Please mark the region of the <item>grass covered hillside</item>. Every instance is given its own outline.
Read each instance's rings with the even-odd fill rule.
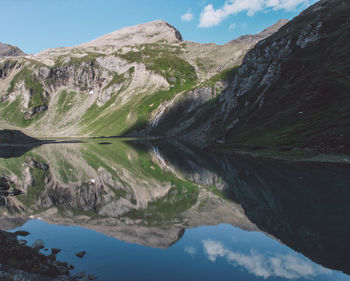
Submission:
[[[178,97],[210,80],[222,71],[240,65],[245,54],[255,43],[255,41],[230,43],[225,45],[205,44],[183,41],[180,33],[173,27],[162,21],[156,21],[110,33],[92,41],[75,47],[50,49],[34,55],[16,58],[0,59],[0,127],[22,130],[31,135],[44,137],[59,136],[110,136],[130,134],[146,135],[157,123],[158,114],[168,102],[178,102]]]

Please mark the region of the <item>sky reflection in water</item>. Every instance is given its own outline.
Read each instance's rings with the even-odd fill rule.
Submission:
[[[349,273],[348,254],[350,250],[348,239],[350,232],[349,220],[350,208],[348,203],[350,174],[348,165],[270,160],[229,154],[218,154],[204,151],[196,147],[180,143],[133,141],[124,142],[108,138],[109,145],[100,145],[104,140],[94,140],[84,143],[66,143],[41,146],[23,154],[0,159],[0,172],[13,178],[15,187],[23,187],[25,193],[17,198],[7,197],[7,212],[21,210],[20,203],[31,214],[50,222],[88,227],[51,225],[39,220],[30,220],[20,228],[32,233],[28,238],[30,246],[36,239],[43,239],[47,248],[62,248],[57,259],[74,264],[76,272],[83,271],[94,274],[103,280],[278,280],[350,280],[350,276],[327,268],[334,268]],[[78,251],[88,251],[82,260],[75,256]],[[22,180],[29,170],[32,181]],[[242,230],[261,230],[261,232],[250,232]],[[91,229],[113,236],[108,237]]]
[[[226,224],[215,226],[206,226],[186,230],[185,234],[179,242],[167,249],[157,249],[124,242],[104,235],[91,230],[75,226],[69,226],[51,225],[39,220],[30,220],[22,227],[12,230],[24,229],[32,233],[27,238],[29,246],[37,239],[43,239],[47,248],[61,248],[62,252],[58,255],[58,259],[69,262],[76,267],[75,272],[84,271],[91,273],[106,281],[111,280],[322,280],[350,280],[350,277],[339,272],[330,270],[318,265],[284,245],[262,233],[244,231]],[[81,260],[73,254],[83,250],[87,251],[86,256]]]

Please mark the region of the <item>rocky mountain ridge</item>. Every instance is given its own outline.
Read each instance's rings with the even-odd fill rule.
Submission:
[[[349,28],[347,13],[349,9],[348,3],[340,0],[318,1],[290,22],[283,20],[255,36],[242,37],[222,46],[184,41],[175,28],[162,21],[157,21],[117,31],[80,46],[48,50],[28,58],[2,60],[0,64],[0,126],[16,128],[41,136],[109,136],[113,135],[182,137],[199,141],[205,146],[220,144],[230,147],[243,144],[250,147],[274,148],[285,150],[298,148],[328,153],[349,152],[348,88],[349,53],[347,49]],[[165,30],[161,34],[156,31]]]
[[[255,35],[244,35],[234,40],[228,42],[227,44],[247,43],[256,43],[270,36],[276,32],[282,27],[290,21],[286,19],[282,19],[278,21],[278,22],[271,26],[265,29],[261,32]]]
[[[100,136],[123,135],[144,130],[148,133],[151,124],[156,124],[157,116],[165,103],[172,100],[183,99],[188,91],[204,83],[210,83],[217,74],[240,64],[245,54],[257,42],[233,43],[220,46],[215,44],[200,44],[182,40],[181,34],[173,27],[163,21],[156,21],[110,33],[88,43],[73,47],[52,49],[25,58],[0,60],[0,105],[1,127],[17,128],[35,136]],[[215,83],[215,91],[208,96],[203,98],[201,103],[213,96],[221,89],[223,83]]]
[[[83,47],[87,48],[92,47],[99,47],[114,46],[118,48],[125,46],[130,46],[144,44],[150,44],[155,43],[160,41],[170,43],[177,43],[183,41],[182,35],[177,29],[166,22],[161,20],[154,21],[129,27],[126,27],[103,36],[84,44],[78,45],[78,47]]]
[[[350,121],[348,113],[350,104],[349,96],[350,82],[349,77],[350,55],[348,47],[350,27],[348,14],[350,10],[349,2],[338,0],[319,1],[282,27],[275,33],[266,39],[259,42],[245,57],[241,66],[227,73],[228,83],[221,89],[217,98],[210,97],[197,108],[195,112],[191,112],[190,107],[193,102],[198,101],[197,96],[205,97],[210,90],[210,85],[199,88],[191,94],[190,100],[171,107],[166,114],[159,118],[159,124],[167,128],[169,120],[177,119],[167,132],[169,136],[175,135],[197,140],[204,145],[223,145],[227,148],[242,145],[264,149],[274,147],[285,150],[291,150],[296,147],[326,153],[350,153],[349,141],[350,137],[349,125]]]
[[[3,57],[11,57],[22,56],[26,55],[24,52],[17,47],[7,44],[1,43],[0,41],[0,59]]]
[[[220,99],[221,105],[215,120],[222,120],[226,125],[226,132],[219,133],[225,140],[247,142],[254,144],[281,146],[294,146],[306,148],[314,148],[322,152],[350,152],[349,142],[350,136],[349,126],[350,120],[348,115],[350,103],[349,88],[350,82],[349,78],[350,54],[348,47],[350,27],[348,15],[350,8],[350,2],[338,0],[329,0],[316,3],[265,41],[261,41],[245,58],[243,63],[229,87]]]

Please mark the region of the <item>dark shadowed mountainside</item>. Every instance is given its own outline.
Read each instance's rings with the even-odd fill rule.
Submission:
[[[203,105],[194,112],[184,112],[179,118],[182,122],[177,122],[175,135],[196,139],[205,144],[223,143],[228,147],[236,144],[257,145],[269,147],[308,148],[324,153],[341,152],[350,153],[350,48],[350,1],[330,0],[320,1],[303,12],[268,38],[258,43],[245,57],[241,66],[227,73],[229,84],[221,94]],[[208,91],[206,87],[197,90],[199,96]]]

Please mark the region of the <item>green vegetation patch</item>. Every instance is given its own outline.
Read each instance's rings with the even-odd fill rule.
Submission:
[[[33,72],[27,67],[24,67],[19,73],[14,76],[7,91],[9,93],[13,92],[17,84],[23,81],[25,88],[30,91],[30,95],[28,105],[28,111],[44,105],[48,105],[48,99],[43,95],[44,91],[41,84],[35,76]],[[44,115],[43,112],[35,114],[29,118],[26,115],[26,113],[22,113],[23,109],[22,102],[22,97],[18,96],[13,102],[6,101],[0,104],[0,117],[5,120],[12,124],[22,127],[26,127],[38,120]]]
[[[86,54],[87,55],[77,57],[71,56],[68,61],[67,58],[67,56],[63,55],[58,57],[55,61],[54,68],[59,68],[68,65],[78,65],[83,63],[87,63],[92,64],[95,66],[97,66],[96,60],[98,57],[102,57],[106,55],[99,53],[94,53],[90,52]]]
[[[138,62],[144,64],[148,70],[154,71],[156,73],[161,75],[171,84],[176,84],[177,80],[193,81],[197,79],[195,68],[190,64],[186,61],[179,57],[179,55],[181,52],[181,48],[176,46],[170,46],[159,44],[145,44],[140,51],[133,51],[123,54],[115,53],[115,55],[127,60],[130,62]]]
[[[113,86],[113,85],[117,85],[123,83],[126,79],[124,75],[124,74],[119,75],[118,73],[113,73],[113,77],[111,81],[104,87],[102,91],[104,91],[109,88]],[[128,72],[132,74],[134,71],[134,67],[131,67]]]
[[[29,119],[25,119],[24,114],[20,111],[22,111],[22,106],[21,99],[22,98],[18,97],[12,102],[8,102],[0,103],[0,118],[3,120],[7,121],[8,123],[16,125],[22,127],[27,127],[29,126],[40,119],[43,115],[43,113],[39,114],[36,114],[33,118]]]
[[[30,92],[30,98],[28,106],[29,108],[33,108],[46,104],[47,106],[48,101],[43,95],[44,90],[43,89],[41,84],[37,79],[34,74],[29,68],[25,67],[17,74],[16,74],[12,81],[10,82],[10,86],[7,91],[9,93],[13,92],[15,87],[18,82],[24,81],[25,88],[29,90]]]
[[[194,67],[184,60],[176,56],[180,51],[179,47],[173,48],[155,44],[150,44],[140,47],[140,51],[135,51],[124,54],[115,53],[115,55],[132,62],[139,62],[145,64],[147,69],[163,76],[168,81],[171,86],[170,90],[161,90],[154,93],[146,93],[142,95],[136,95],[127,103],[122,106],[114,105],[118,95],[114,95],[107,103],[100,107],[95,104],[90,107],[84,115],[81,122],[83,133],[88,133],[92,135],[108,136],[119,135],[125,135],[135,131],[145,129],[149,124],[151,113],[163,103],[174,97],[177,93],[192,89],[197,80],[197,76]],[[114,84],[123,82],[126,78],[122,75],[115,74],[114,78],[105,88],[112,86]],[[132,67],[128,72],[129,76],[136,70]],[[116,106],[115,110],[110,107]]]
[[[26,206],[31,206],[35,205],[40,195],[44,189],[45,187],[45,180],[44,180],[46,173],[46,171],[35,168],[30,167],[30,173],[32,177],[32,185],[28,186],[27,193],[23,196],[19,196],[19,200]]]
[[[217,82],[221,81],[228,82],[232,81],[236,74],[240,66],[234,66],[234,67],[226,69],[225,69],[219,73],[214,76],[207,82],[204,84],[211,86],[215,85]]]
[[[77,94],[73,92],[68,93],[65,91],[64,91],[60,93],[57,105],[57,114],[60,115],[66,114],[67,112],[73,108],[74,104],[74,96]]]

